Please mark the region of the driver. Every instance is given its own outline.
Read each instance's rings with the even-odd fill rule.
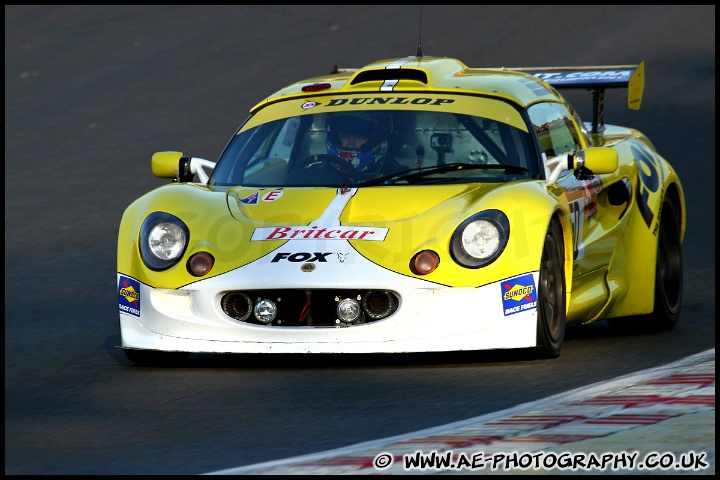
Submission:
[[[327,149],[328,153],[348,162],[355,173],[364,178],[372,178],[381,173],[388,148],[388,141],[392,129],[391,118],[387,113],[379,111],[355,111],[353,112],[340,112],[328,114],[327,123]]]

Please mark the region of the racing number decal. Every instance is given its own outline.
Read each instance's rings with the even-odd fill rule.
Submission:
[[[640,179],[636,192],[636,201],[642,216],[649,229],[655,217],[655,215],[650,207],[651,203],[659,204],[659,202],[651,202],[651,198],[658,196],[658,190],[661,184],[660,173],[658,169],[657,158],[646,150],[633,145],[631,148],[634,158],[638,161],[638,172]]]
[[[573,231],[573,260],[580,260],[584,258],[584,244],[583,240],[584,226],[585,222],[597,212],[596,197],[602,189],[602,183],[596,176],[589,180],[580,181],[579,185],[581,189],[582,195],[576,200],[569,202],[569,208]]]
[[[581,260],[584,255],[584,244],[582,240],[584,219],[584,214],[585,198],[581,197],[577,200],[569,203],[569,207],[573,232],[573,260]]]
[[[600,179],[594,176],[588,180],[579,180],[573,175],[569,175],[560,182],[568,200],[569,211],[572,229],[573,255],[573,261],[583,260],[584,256],[584,252],[585,248],[583,239],[585,222],[594,216],[597,212],[597,207],[596,200],[598,195],[603,189],[602,183]]]

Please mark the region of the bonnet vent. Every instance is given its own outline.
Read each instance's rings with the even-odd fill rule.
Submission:
[[[352,85],[373,81],[400,80],[411,80],[420,82],[424,84],[428,83],[426,73],[421,70],[405,68],[394,68],[392,69],[378,69],[361,71],[355,76],[351,82]]]

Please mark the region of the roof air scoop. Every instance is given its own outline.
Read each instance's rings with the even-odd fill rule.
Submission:
[[[399,80],[410,80],[420,82],[427,85],[428,81],[426,72],[422,70],[407,68],[395,68],[391,69],[376,69],[360,71],[352,80],[350,85],[356,85],[362,83],[374,81]]]

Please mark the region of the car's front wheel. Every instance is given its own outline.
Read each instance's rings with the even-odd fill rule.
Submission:
[[[564,264],[564,249],[562,231],[559,221],[553,220],[545,236],[539,275],[539,281],[537,299],[537,347],[541,356],[545,358],[555,358],[559,356],[563,345],[566,326],[566,302]]]
[[[183,352],[168,352],[152,350],[128,349],[124,349],[126,357],[133,363],[144,366],[161,366],[165,367],[178,366],[182,365],[189,357],[189,353]]]

